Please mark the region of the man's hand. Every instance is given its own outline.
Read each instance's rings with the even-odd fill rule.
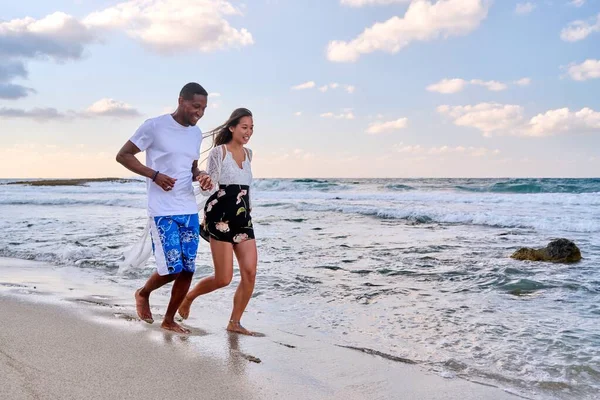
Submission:
[[[213,186],[213,183],[209,175],[205,173],[200,173],[196,178],[196,179],[199,183],[202,190],[206,191],[207,190],[212,190]]]
[[[168,191],[172,190],[177,180],[159,172],[154,181],[154,183],[155,183],[161,187],[164,191]]]

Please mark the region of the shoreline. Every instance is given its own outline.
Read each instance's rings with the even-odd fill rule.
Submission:
[[[16,180],[9,182],[3,184],[8,185],[40,186],[81,186],[90,183],[99,183],[106,182],[119,183],[142,182],[144,181],[140,179],[119,178],[113,177],[108,177],[104,178],[77,178],[55,179],[32,179]]]
[[[423,370],[419,366],[386,359],[380,355],[359,349],[344,348],[295,332],[286,332],[269,325],[256,326],[267,336],[261,338],[227,334],[222,323],[225,317],[210,310],[202,311],[201,322],[196,319],[185,325],[193,330],[191,335],[179,335],[162,330],[159,322],[149,325],[137,320],[131,288],[78,279],[76,269],[61,268],[38,262],[0,258],[0,269],[3,277],[0,283],[0,318],[11,322],[0,329],[0,373],[7,378],[6,389],[10,399],[91,398],[112,398],[147,399],[168,397],[195,398],[201,393],[203,398],[254,399],[286,398],[303,399],[491,399],[506,400],[520,398],[499,388],[459,378],[448,379]],[[153,311],[158,321],[170,290],[163,288],[161,295],[154,297]]]

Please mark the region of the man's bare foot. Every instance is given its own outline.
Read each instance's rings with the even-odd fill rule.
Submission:
[[[239,321],[230,321],[227,327],[227,331],[251,336],[256,336],[256,333],[248,330],[241,325]]]
[[[181,304],[178,310],[178,312],[182,319],[186,320],[189,316],[191,304],[186,297]]]
[[[172,331],[177,333],[188,334],[192,331],[180,325],[173,321],[169,322],[165,321],[163,321],[161,325],[161,328],[167,330]]]
[[[136,308],[137,314],[140,319],[150,324],[154,322],[150,308],[149,302],[149,298],[145,297],[140,294],[141,289],[139,289],[135,292]]]

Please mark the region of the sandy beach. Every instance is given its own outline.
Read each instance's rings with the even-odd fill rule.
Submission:
[[[192,330],[192,335],[182,336],[162,331],[157,324],[149,325],[137,320],[128,288],[84,283],[70,272],[41,263],[4,258],[0,260],[0,318],[5,321],[0,331],[0,374],[3,378],[3,398],[10,399],[200,399],[488,399],[512,399],[516,397],[500,389],[457,378],[447,379],[423,370],[419,365],[411,365],[358,351],[333,345],[324,340],[296,332],[286,332],[268,324],[268,316],[262,315],[263,324],[259,326],[265,337],[246,337],[228,334],[223,328],[222,317],[206,310],[199,325],[197,320],[188,325]],[[158,295],[155,302],[162,302]]]

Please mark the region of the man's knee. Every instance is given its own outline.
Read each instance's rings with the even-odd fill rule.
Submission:
[[[191,281],[193,277],[194,273],[193,271],[189,271],[184,269],[182,271],[177,274],[177,278],[175,279],[182,280],[187,280]]]

